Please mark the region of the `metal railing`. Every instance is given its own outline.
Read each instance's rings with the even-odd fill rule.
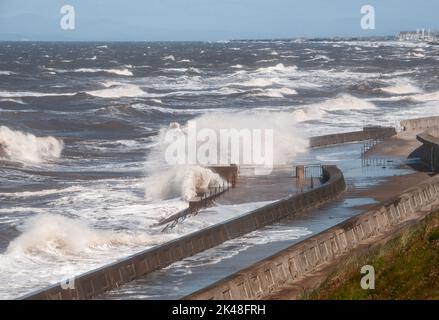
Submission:
[[[366,157],[366,155],[368,152],[369,151],[378,144],[384,141],[384,138],[377,138],[369,140],[368,141],[364,143],[361,149],[361,154],[362,158]]]
[[[157,224],[158,226],[162,225],[166,225],[162,230],[163,233],[174,228],[177,224],[182,222],[190,216],[196,216],[199,212],[201,210],[210,206],[214,201],[214,200],[227,191],[234,185],[234,181],[223,181],[223,184],[217,186],[213,186],[209,187],[207,191],[198,193],[197,197],[194,198],[189,201],[189,208],[179,212],[161,221]]]

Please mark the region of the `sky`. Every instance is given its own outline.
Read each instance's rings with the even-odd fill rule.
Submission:
[[[439,0],[260,0],[0,0],[0,40],[91,41],[211,41],[241,39],[266,39],[308,37],[312,38],[325,37],[362,37],[395,35],[402,30],[415,30],[419,28],[439,29]],[[361,28],[362,15],[360,11],[363,5],[372,5],[375,10],[375,29],[365,30]],[[60,12],[63,5],[71,5],[75,10],[75,29],[65,30],[61,28],[60,21],[64,15]]]

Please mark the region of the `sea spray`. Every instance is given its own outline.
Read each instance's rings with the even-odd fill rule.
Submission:
[[[159,200],[171,198],[180,197],[185,201],[188,201],[194,198],[199,192],[207,192],[211,188],[221,186],[226,183],[220,176],[209,169],[198,166],[174,166],[163,170],[153,173],[147,178],[147,182],[145,190],[145,195],[148,200]]]
[[[306,150],[308,143],[295,129],[296,121],[289,113],[279,112],[257,111],[259,112],[219,113],[206,114],[195,119],[182,126],[177,123],[172,123],[169,127],[161,129],[155,145],[148,156],[146,168],[147,175],[146,184],[146,198],[153,200],[176,196],[188,200],[205,187],[221,185],[222,180],[210,170],[202,168],[211,165],[227,165],[234,164],[241,165],[260,166],[272,169],[273,165],[284,165],[292,162],[296,154]],[[226,145],[222,139],[225,131],[229,134],[230,140]],[[191,126],[192,122],[196,124],[195,134],[191,134]],[[170,163],[170,150],[176,153]],[[245,137],[250,138],[250,143],[244,139]],[[261,133],[267,135],[260,138]]]
[[[4,255],[17,258],[25,256],[33,255],[37,256],[42,254],[58,258],[69,256],[81,255],[91,250],[105,249],[110,247],[140,245],[152,245],[160,242],[164,240],[162,235],[155,236],[150,234],[131,234],[106,230],[100,230],[94,229],[82,220],[69,218],[60,215],[48,214],[39,214],[27,220],[20,228],[23,233],[10,243]]]
[[[64,145],[62,141],[56,138],[50,136],[46,137],[37,137],[29,133],[24,133],[20,131],[14,131],[5,126],[0,126],[0,157],[12,160],[35,163],[39,163],[48,160],[59,158],[61,155]]]

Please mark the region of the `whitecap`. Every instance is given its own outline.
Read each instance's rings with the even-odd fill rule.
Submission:
[[[50,136],[46,137],[38,137],[29,133],[25,133],[20,131],[15,131],[5,126],[0,126],[0,158],[5,158],[9,160],[14,160],[26,162],[37,163],[53,159],[60,158],[64,145],[62,140]]]

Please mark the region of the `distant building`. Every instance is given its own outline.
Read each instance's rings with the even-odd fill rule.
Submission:
[[[399,33],[399,40],[402,41],[413,41],[432,42],[439,42],[439,32],[437,31],[433,31],[429,29],[428,30],[424,29],[419,29],[415,31],[404,31]]]

